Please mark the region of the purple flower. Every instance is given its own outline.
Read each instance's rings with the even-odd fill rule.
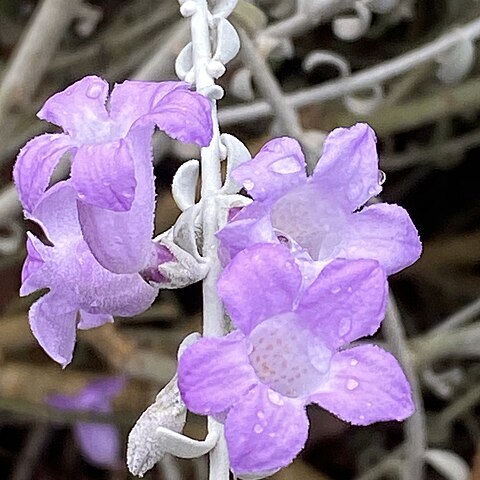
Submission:
[[[421,245],[417,232],[407,212],[399,206],[382,203],[364,207],[366,202],[381,191],[375,133],[367,124],[358,124],[350,128],[339,128],[330,133],[325,142],[323,154],[318,163],[312,176],[306,177],[304,156],[297,141],[286,137],[275,139],[267,143],[253,159],[237,167],[232,173],[232,177],[245,188],[255,201],[236,215],[231,222],[218,233],[226,257],[231,258],[244,248],[258,242],[288,242],[296,248],[307,252],[313,260],[325,263],[335,258],[362,259],[373,259],[378,261],[388,274],[393,274],[412,264],[421,255]]]
[[[46,288],[50,290],[31,306],[29,314],[30,325],[34,335],[42,347],[50,357],[65,367],[71,361],[76,337],[76,328],[88,329],[113,321],[112,315],[133,316],[149,308],[158,293],[158,287],[151,286],[138,274],[115,274],[102,267],[93,256],[82,236],[76,208],[77,196],[70,180],[55,185],[44,194],[31,213],[27,213],[27,217],[40,225],[52,246],[44,244],[32,234],[28,234],[27,247],[28,255],[25,261],[22,273],[21,295],[27,295],[37,290]]]
[[[110,424],[78,422],[74,425],[73,430],[78,447],[87,461],[93,465],[102,468],[117,468],[121,463],[121,449],[120,435],[116,427]],[[111,377],[91,382],[76,395],[53,395],[47,398],[47,404],[61,410],[73,410],[106,413],[111,412],[111,400],[120,393],[125,385],[124,379],[117,377]]]
[[[93,254],[102,266],[116,273],[135,273],[147,267],[152,254],[152,241],[155,191],[150,137],[155,125],[173,137],[185,142],[194,142],[201,146],[208,145],[212,136],[211,108],[208,99],[188,89],[189,85],[183,82],[165,82],[161,83],[129,81],[116,85],[108,98],[108,84],[97,76],[88,76],[48,99],[39,113],[39,117],[61,126],[65,134],[45,134],[33,139],[20,151],[14,170],[14,178],[24,209],[31,214],[48,187],[54,169],[63,155],[68,152],[72,157],[71,182],[78,195],[78,207],[83,235]]]
[[[385,314],[387,291],[385,271],[375,260],[335,260],[328,264],[308,286],[303,285],[303,275],[292,254],[285,245],[258,244],[240,252],[225,269],[218,283],[218,291],[237,330],[221,338],[204,338],[189,348],[179,360],[179,386],[183,399],[190,410],[198,414],[213,415],[225,421],[225,432],[232,470],[238,475],[267,475],[289,464],[304,446],[309,425],[304,406],[313,402],[354,425],[366,425],[380,421],[406,419],[413,411],[410,386],[396,360],[388,353],[373,345],[348,346],[351,342],[376,332]]]

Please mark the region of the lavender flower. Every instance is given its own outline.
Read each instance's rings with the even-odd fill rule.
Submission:
[[[108,99],[108,84],[97,76],[88,76],[47,100],[38,116],[62,127],[66,133],[42,135],[31,140],[20,152],[14,170],[14,178],[23,206],[27,212],[32,212],[47,189],[53,171],[62,156],[68,152],[72,155],[71,183],[78,194],[78,208],[83,234],[92,252],[101,265],[116,273],[135,273],[147,267],[154,252],[152,242],[155,192],[150,138],[155,124],[173,137],[185,142],[194,142],[201,146],[207,146],[213,134],[209,100],[190,89],[186,82],[165,82],[161,83],[128,81],[116,86]]]
[[[78,446],[85,459],[93,465],[102,468],[117,468],[121,463],[120,434],[115,426],[109,424],[78,422],[73,427],[74,435]],[[111,402],[114,397],[119,394],[124,387],[125,383],[123,379],[118,377],[114,377],[94,381],[90,383],[77,394],[72,396],[64,395],[51,395],[46,402],[51,406],[63,410],[73,410],[106,413],[112,411]]]
[[[312,176],[306,177],[304,156],[297,141],[286,137],[275,139],[267,143],[252,160],[241,165],[232,172],[232,177],[245,188],[255,201],[236,215],[230,223],[218,233],[226,257],[231,258],[244,248],[257,242],[289,242],[298,249],[309,254],[312,259],[326,263],[335,258],[362,259],[376,259],[389,275],[410,265],[420,256],[421,246],[417,232],[407,212],[399,206],[382,203],[364,207],[366,202],[381,191],[381,178],[379,174],[375,134],[367,124],[358,124],[350,128],[339,128],[330,133],[325,142],[323,154],[318,163]]]
[[[221,338],[204,338],[189,348],[179,360],[179,386],[184,402],[191,411],[224,419],[226,437],[232,470],[239,476],[266,476],[291,462],[305,444],[309,424],[305,410],[307,403],[316,403],[342,419],[356,425],[366,425],[380,421],[406,419],[413,411],[410,387],[397,361],[388,353],[373,345],[349,346],[350,342],[376,332],[385,314],[387,291],[385,271],[376,260],[335,260],[328,264],[308,286],[304,285],[302,272],[288,248],[284,245],[259,244],[241,251],[225,269],[218,283],[218,291],[237,330]]]
[[[149,308],[158,293],[158,287],[151,286],[138,274],[115,274],[102,267],[93,256],[83,238],[76,209],[77,195],[69,180],[57,184],[48,190],[27,217],[40,225],[53,247],[45,244],[30,233],[27,243],[28,256],[25,261],[22,273],[21,295],[27,295],[39,289],[47,288],[50,290],[31,306],[29,314],[30,325],[34,335],[42,347],[51,358],[64,366],[71,362],[76,336],[76,328],[88,329],[113,321],[112,315],[127,316],[135,315]]]

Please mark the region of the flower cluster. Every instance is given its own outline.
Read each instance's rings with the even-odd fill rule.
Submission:
[[[28,255],[23,268],[21,294],[26,295],[38,289],[48,288],[49,292],[32,305],[29,316],[32,331],[40,344],[53,359],[65,366],[72,360],[76,328],[92,328],[113,320],[112,315],[134,316],[149,307],[155,298],[163,278],[158,272],[158,264],[174,260],[169,251],[152,241],[155,203],[155,190],[152,157],[151,137],[155,125],[174,138],[204,146],[209,144],[212,134],[211,108],[208,99],[191,90],[186,82],[165,82],[161,83],[129,81],[116,85],[109,96],[106,81],[94,76],[88,76],[48,99],[38,116],[62,127],[65,133],[42,135],[31,140],[20,152],[14,168],[14,179],[26,217],[39,224],[51,245],[47,245],[31,234],[27,243]],[[49,188],[54,169],[65,154],[71,158],[71,174],[69,179]]]
[[[380,421],[406,419],[413,411],[410,386],[398,363],[390,354],[376,346],[365,344],[352,347],[351,342],[376,333],[385,314],[388,289],[386,275],[397,272],[414,262],[420,255],[421,247],[416,230],[405,210],[396,205],[380,204],[366,205],[370,198],[380,193],[382,178],[379,174],[375,135],[368,125],[358,124],[352,128],[334,130],[326,140],[323,154],[312,176],[306,177],[304,158],[298,142],[290,138],[275,139],[266,144],[256,157],[236,168],[231,175],[255,200],[235,215],[219,233],[225,267],[218,284],[218,291],[235,328],[227,337],[202,339],[187,350],[179,361],[179,387],[187,407],[196,413],[214,415],[224,422],[232,469],[240,478],[263,478],[289,464],[303,447],[308,433],[307,404],[315,403],[354,425],[366,425]]]
[[[314,402],[345,421],[359,426],[387,420],[403,420],[413,412],[410,386],[398,363],[389,353],[370,343],[352,343],[377,331],[385,314],[388,292],[387,276],[412,264],[422,252],[418,234],[405,209],[371,200],[381,192],[382,175],[379,170],[375,134],[366,123],[334,130],[326,139],[323,153],[312,175],[307,176],[301,145],[292,138],[278,138],[268,142],[252,160],[237,161],[228,181],[244,188],[252,200],[246,207],[231,210],[228,223],[217,233],[224,269],[216,287],[234,327],[222,338],[204,338],[189,346],[179,360],[178,385],[183,401],[192,412],[212,416],[224,423],[231,468],[241,478],[262,478],[289,464],[304,446],[309,426],[305,406]],[[123,82],[108,93],[108,86],[101,78],[88,76],[47,100],[38,116],[62,127],[65,133],[42,135],[30,141],[20,152],[13,174],[26,217],[41,226],[46,242],[29,233],[20,294],[49,289],[30,309],[30,324],[35,337],[50,356],[65,367],[71,361],[77,328],[91,328],[113,321],[113,316],[134,316],[151,306],[161,286],[184,285],[186,277],[197,280],[199,276],[183,274],[194,265],[168,235],[164,244],[152,241],[155,191],[150,138],[155,126],[181,141],[207,146],[213,135],[210,102],[183,82]],[[55,168],[65,154],[71,159],[70,178],[49,187]],[[185,212],[176,231],[181,238],[184,224],[203,208],[201,201],[197,209]],[[94,398],[88,391],[79,400]]]

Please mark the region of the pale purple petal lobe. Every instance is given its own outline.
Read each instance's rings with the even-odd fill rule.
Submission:
[[[243,208],[234,218],[221,229],[216,235],[221,244],[220,251],[220,256],[223,263],[226,264],[236,255],[241,251],[257,243],[277,243],[277,239],[274,233],[268,209],[260,203],[255,202]]]
[[[33,334],[46,353],[54,360],[59,363],[64,367],[71,362],[76,338],[76,319],[77,311],[66,301],[61,296],[51,292],[45,295],[38,300],[31,306],[29,314],[30,326]]]
[[[84,238],[98,262],[105,268],[115,273],[137,273],[147,266],[152,254],[152,240],[154,225],[155,191],[153,166],[150,145],[150,130],[145,129],[137,130],[129,135],[126,141],[134,161],[137,188],[131,207],[127,212],[117,212],[78,202],[78,213]]]
[[[382,203],[369,206],[352,216],[344,241],[344,246],[347,258],[369,258],[377,260],[385,269],[389,276],[411,265],[420,257],[422,248],[418,233],[408,213],[401,206]]]
[[[96,76],[87,76],[49,98],[38,113],[38,117],[60,126],[70,135],[77,140],[95,144],[94,139],[103,136],[109,132],[108,115],[105,106],[109,88],[107,82]]]
[[[219,338],[203,338],[187,349],[180,358],[178,370],[180,392],[185,403],[192,412],[200,414],[220,413],[230,408],[232,404],[256,384],[258,380],[248,358],[247,344],[243,335],[236,331],[226,336]]]
[[[356,425],[368,425],[376,422],[395,420],[400,421],[410,416],[414,410],[410,386],[400,366],[393,356],[376,346],[370,345],[364,345],[339,352],[333,357],[331,366],[330,379],[323,387],[310,397],[310,401],[315,402],[343,420]]]
[[[17,188],[22,205],[27,212],[31,212],[35,207],[43,194],[47,190],[51,176],[62,155],[72,148],[72,144],[68,136],[61,134],[45,134],[32,139],[21,149],[14,167],[13,175],[15,184]]]
[[[147,114],[153,112],[164,96],[177,89],[188,90],[190,85],[185,82],[176,81],[152,82],[128,80],[115,85],[111,94],[110,101],[110,115],[119,129],[126,134],[131,127],[138,119]]]
[[[230,459],[231,468],[236,475],[249,474],[258,474],[275,471],[290,464],[304,446],[308,435],[309,424],[304,405],[300,400],[284,397],[264,386],[260,385],[247,393],[229,412],[225,424],[225,433]]]
[[[103,325],[107,323],[113,323],[114,320],[112,315],[103,313],[96,314],[92,314],[81,310],[80,313],[80,319],[77,325],[77,329],[89,329],[98,327]]]
[[[303,153],[299,144],[294,138],[282,137],[268,141],[253,159],[237,167],[232,173],[234,180],[241,184],[255,200],[264,200],[273,201],[286,191],[306,181],[305,161]]]
[[[298,267],[288,249],[282,245],[264,244],[258,244],[239,253],[225,269],[218,282],[218,292],[224,303],[227,311],[235,325],[246,334],[250,333],[256,326],[264,320],[275,315],[291,310],[302,281],[302,276]]]
[[[297,311],[300,322],[318,336],[327,339],[329,344],[334,347],[339,347],[362,337],[374,334],[378,329],[385,314],[387,295],[388,291],[385,273],[376,261],[368,260],[335,260],[326,266],[301,298]]]
[[[213,130],[211,114],[211,106],[209,100],[205,97],[195,92],[178,88],[166,95],[155,105],[153,110],[140,121],[142,123],[150,121],[154,122],[159,128],[173,138],[185,143],[194,143],[202,147],[209,146],[213,134]]]
[[[78,148],[72,166],[71,175],[73,184],[82,202],[102,208],[115,211],[125,211],[130,209],[133,202],[136,185],[134,162],[125,139],[113,142],[94,145],[85,145]]]
[[[313,178],[325,190],[335,194],[339,202],[343,203],[352,211],[365,204],[367,200],[381,192],[381,186],[379,181],[378,162],[378,156],[376,148],[376,137],[374,131],[366,123],[359,123],[349,128],[338,128],[332,131],[325,140],[323,153],[314,171]]]

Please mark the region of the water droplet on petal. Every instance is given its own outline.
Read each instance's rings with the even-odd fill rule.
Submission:
[[[254,188],[254,182],[252,180],[248,179],[243,182],[243,185],[246,190],[250,190]]]
[[[279,393],[276,392],[272,390],[269,390],[268,393],[269,400],[275,405],[280,406],[284,405],[284,401]]]
[[[384,184],[386,179],[386,175],[384,171],[380,170],[378,172],[378,181],[379,185],[383,185]]]
[[[260,410],[260,411],[257,412],[257,416],[259,419],[263,419],[265,418],[265,414],[264,412]]]
[[[352,391],[356,389],[359,385],[359,382],[356,380],[352,378],[351,378],[347,380],[347,384],[346,385],[348,390]]]
[[[289,174],[296,173],[300,171],[302,167],[295,159],[291,157],[286,157],[288,158],[283,158],[276,161],[271,164],[270,167],[273,172],[281,174]]]
[[[256,424],[254,427],[254,432],[258,434],[262,433],[264,429],[263,428],[260,424]]]
[[[365,420],[365,416],[364,415],[360,415],[359,418],[361,421]]]
[[[87,97],[93,99],[97,99],[101,94],[103,90],[103,84],[101,83],[96,83],[90,86],[89,86],[86,92]]]
[[[340,337],[344,337],[345,336],[350,332],[352,327],[352,323],[350,318],[344,318],[340,321],[338,333]]]
[[[359,363],[357,359],[353,359],[350,361],[350,365],[353,366],[359,365],[357,364]]]

